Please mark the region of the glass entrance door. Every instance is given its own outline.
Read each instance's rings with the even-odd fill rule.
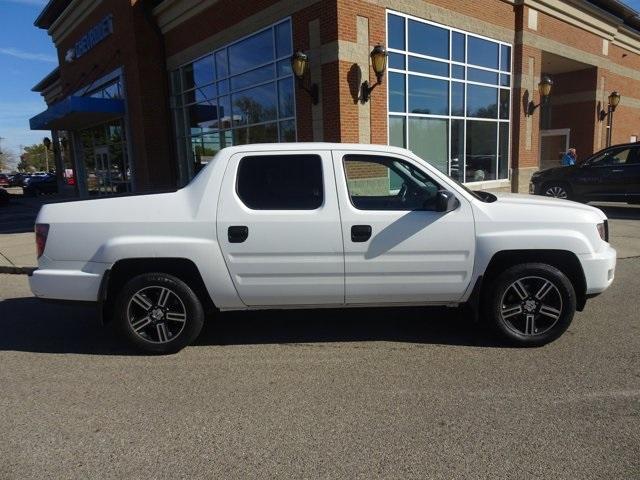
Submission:
[[[85,169],[87,190],[90,195],[105,195],[128,192],[132,190],[131,185],[132,181],[131,166],[127,154],[127,145],[122,120],[117,120],[80,131]]]
[[[540,135],[540,170],[561,166],[561,162],[562,156],[566,153],[569,148],[570,136],[570,129],[558,129],[554,130],[541,130]]]

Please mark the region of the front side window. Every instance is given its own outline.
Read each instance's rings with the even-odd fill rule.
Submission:
[[[398,13],[387,14],[387,27],[389,51],[388,82],[389,144],[410,149],[419,156],[443,172],[462,182],[471,182],[509,178],[511,86],[511,45]]]
[[[440,188],[429,176],[408,162],[389,157],[384,157],[361,155],[349,155],[344,157],[344,167],[348,191],[353,206],[360,210],[387,211],[406,211],[435,210],[435,205],[437,193]]]
[[[316,155],[266,155],[244,157],[240,162],[237,175],[237,193],[241,201],[249,208],[255,210],[315,210],[323,204],[323,184],[322,165],[320,157]]]
[[[611,166],[622,166],[635,163],[638,161],[637,156],[637,149],[624,148],[622,149],[610,150],[603,153],[593,159],[589,162],[589,165],[600,167]]]

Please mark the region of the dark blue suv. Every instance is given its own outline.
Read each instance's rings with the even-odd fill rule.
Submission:
[[[598,201],[605,201],[635,203],[640,203],[640,143],[631,143],[609,147],[572,166],[558,167],[540,171],[533,174],[530,185],[530,193],[583,202]]]

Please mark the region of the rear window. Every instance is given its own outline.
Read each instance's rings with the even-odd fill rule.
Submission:
[[[255,210],[315,210],[323,204],[323,183],[321,158],[316,155],[266,155],[244,157],[239,163],[237,178],[237,193],[242,202],[249,208]]]

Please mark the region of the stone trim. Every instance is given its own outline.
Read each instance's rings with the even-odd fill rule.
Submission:
[[[368,17],[356,16],[356,22],[357,44],[359,61],[357,63],[361,73],[360,83],[366,80],[370,82],[369,75],[369,21]],[[358,102],[358,116],[359,142],[365,144],[371,143],[371,101],[366,103]]]
[[[83,20],[87,18],[90,13],[98,6],[102,3],[102,0],[73,0],[62,13],[53,23],[48,30],[48,34],[52,37],[54,44],[58,47],[61,42],[70,35]]]
[[[607,58],[599,55],[590,53],[544,37],[536,33],[524,31],[519,31],[516,35],[516,44],[521,44],[533,47],[542,51],[555,52],[563,52],[563,56],[568,57],[580,62],[608,70],[616,74],[640,81],[640,71],[619,65]]]
[[[321,51],[320,19],[314,19],[308,23],[310,52],[309,50],[310,62],[310,82],[318,85],[319,99],[318,104],[311,107],[312,113],[312,132],[313,140],[319,142],[324,140],[323,109],[322,97],[323,97],[321,61],[316,61]]]
[[[514,35],[514,29],[501,27],[491,23],[482,21],[476,18],[435,5],[425,3],[423,0],[368,0],[372,3],[389,10],[393,10],[437,23],[494,39],[508,43],[513,43]],[[507,1],[503,0],[505,3],[514,4],[514,1]]]
[[[231,27],[218,32],[203,40],[167,58],[167,69],[172,70],[183,64],[187,63],[203,56],[222,46],[248,35],[290,16],[296,12],[316,3],[319,0],[297,0],[294,2],[287,0],[282,0],[252,15],[235,24]],[[176,24],[171,28],[175,28]]]
[[[220,0],[166,0],[153,9],[153,14],[156,18],[159,27],[163,33],[165,33],[217,3]]]

